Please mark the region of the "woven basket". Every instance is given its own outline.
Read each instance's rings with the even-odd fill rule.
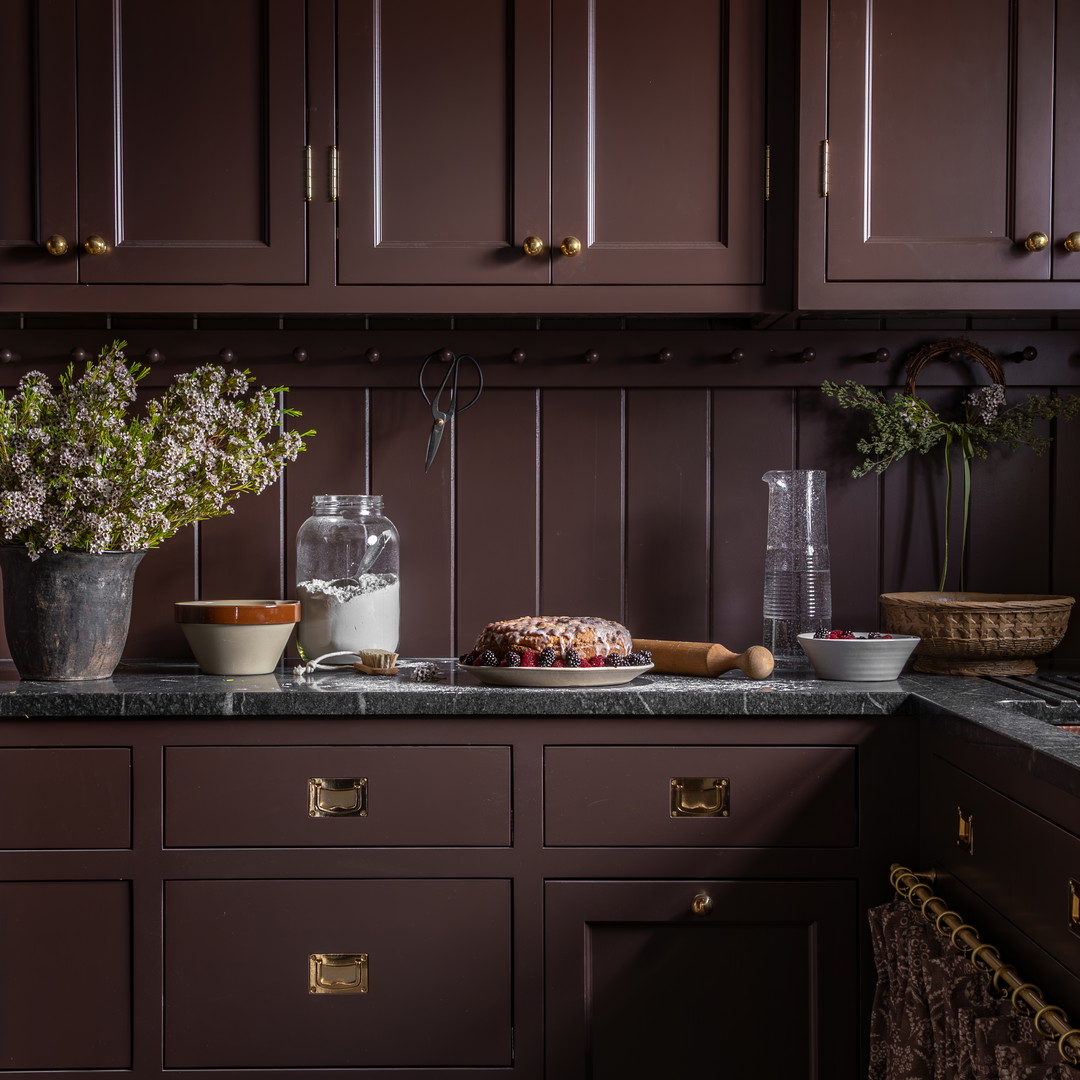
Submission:
[[[1065,635],[1074,601],[1071,596],[956,592],[912,592],[880,595],[884,626],[887,632],[917,635],[922,639],[914,656],[914,670],[926,673],[976,675],[1008,675],[1031,674],[1038,670],[1033,657],[1044,655],[1054,649]]]

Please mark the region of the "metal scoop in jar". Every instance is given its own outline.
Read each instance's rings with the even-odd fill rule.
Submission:
[[[330,582],[331,586],[346,588],[360,584],[360,579],[378,560],[391,536],[391,530],[385,530],[380,533],[369,533],[366,540],[367,547],[354,576],[336,579]]]

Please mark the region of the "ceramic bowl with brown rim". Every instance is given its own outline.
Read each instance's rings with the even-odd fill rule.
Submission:
[[[272,673],[279,663],[288,639],[300,617],[300,603],[296,601],[246,599],[198,600],[178,602],[174,605],[175,617],[199,666],[204,673],[218,675],[257,675]]]

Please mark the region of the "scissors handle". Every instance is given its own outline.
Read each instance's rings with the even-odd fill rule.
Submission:
[[[484,386],[483,371],[477,360],[471,354],[462,354],[453,358],[447,371],[434,395],[430,396],[424,384],[424,374],[429,363],[434,359],[442,355],[442,350],[432,353],[424,360],[419,373],[419,386],[426,402],[431,405],[433,416],[437,419],[452,419],[456,414],[461,413],[472,407],[480,397]],[[463,361],[470,361],[477,372],[478,384],[472,397],[465,405],[458,405],[458,383],[460,366]],[[447,409],[443,411],[438,404],[449,386],[450,396]]]

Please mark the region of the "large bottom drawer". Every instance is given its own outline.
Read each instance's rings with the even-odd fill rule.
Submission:
[[[511,1065],[510,885],[506,880],[393,880],[169,881],[165,891],[165,1065],[169,1068],[454,1067]]]

